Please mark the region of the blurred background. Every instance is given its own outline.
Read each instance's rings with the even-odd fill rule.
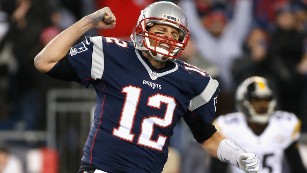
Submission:
[[[91,36],[98,35],[118,37],[124,40],[129,40],[130,35],[136,24],[140,11],[155,0],[4,0],[0,0],[0,173],[74,173],[78,171],[84,143],[88,133],[91,121],[91,114],[95,101],[95,96],[92,90],[84,88],[78,84],[56,80],[39,73],[34,67],[33,60],[36,54],[54,37],[63,30],[84,16],[106,6],[111,8],[117,19],[117,26],[111,30],[90,30],[86,35]],[[241,81],[253,75],[260,75],[269,78],[277,89],[279,109],[295,113],[302,122],[302,130],[300,150],[307,166],[307,28],[307,0],[178,0],[173,2],[181,6],[187,15],[191,34],[191,40],[179,59],[197,66],[210,74],[220,82],[221,90],[217,107],[217,116],[235,111],[234,93],[237,86]],[[205,167],[208,162],[206,152],[199,153],[199,147],[195,142],[183,121],[176,126],[171,145],[171,170],[165,173],[191,173],[191,167],[201,163]],[[195,160],[197,154],[201,156],[204,160]],[[206,173],[206,169],[197,171]]]

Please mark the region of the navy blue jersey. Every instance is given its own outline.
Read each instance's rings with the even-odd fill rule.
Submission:
[[[166,68],[157,70],[135,49],[132,43],[112,38],[111,37],[88,37],[83,41],[71,48],[67,56],[72,67],[79,78],[79,82],[86,86],[92,85],[97,94],[97,103],[94,117],[88,138],[85,145],[82,161],[92,164],[102,170],[113,173],[129,172],[140,173],[148,172],[155,173],[161,172],[167,159],[168,145],[175,125],[184,115],[193,116],[201,122],[205,124],[211,123],[215,114],[215,105],[218,89],[218,82],[210,77],[208,74],[193,66],[178,60],[171,60],[168,64]]]

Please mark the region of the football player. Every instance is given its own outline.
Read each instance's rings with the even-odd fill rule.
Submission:
[[[132,42],[120,40],[116,38],[99,36],[87,37],[81,42],[76,42],[88,30],[94,28],[110,29],[116,25],[116,19],[110,8],[106,7],[86,16],[58,35],[35,57],[35,66],[39,71],[55,78],[72,81],[76,81],[87,87],[91,85],[97,94],[97,103],[91,128],[85,146],[79,173],[107,172],[112,173],[142,173],[146,172],[155,173],[161,172],[167,159],[168,147],[173,132],[173,128],[180,119],[184,118],[193,133],[195,138],[207,152],[223,161],[228,162],[239,167],[247,172],[258,172],[258,159],[255,154],[246,152],[235,143],[221,136],[216,130],[212,123],[215,114],[218,91],[218,82],[205,72],[193,66],[176,59],[185,47],[189,39],[189,31],[186,17],[180,8],[173,3],[161,1],[151,4],[142,11],[138,20],[135,30],[131,36]]]
[[[276,110],[276,97],[274,94],[272,87],[266,78],[255,76],[246,79],[238,88],[236,94],[236,103],[238,110],[238,112],[226,114],[226,115],[218,117],[214,122],[217,128],[224,136],[236,140],[244,148],[257,154],[260,160],[261,173],[279,173],[283,172],[284,157],[287,161],[290,169],[292,173],[306,173],[298,148],[298,141],[300,134],[300,121],[294,114],[284,111]],[[213,159],[210,166],[211,173],[226,173],[226,165],[215,159]],[[235,167],[231,167],[231,173],[240,173],[243,172]]]

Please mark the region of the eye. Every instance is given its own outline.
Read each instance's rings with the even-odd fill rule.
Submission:
[[[159,35],[165,34],[166,33],[161,31],[157,31],[153,33]]]
[[[179,38],[179,33],[175,32],[172,33],[173,39],[174,39],[178,40]]]

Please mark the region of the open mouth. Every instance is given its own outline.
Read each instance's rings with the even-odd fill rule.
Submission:
[[[158,45],[160,46],[158,47],[164,48],[162,49],[167,49],[167,51],[170,47],[168,44],[162,43]]]

